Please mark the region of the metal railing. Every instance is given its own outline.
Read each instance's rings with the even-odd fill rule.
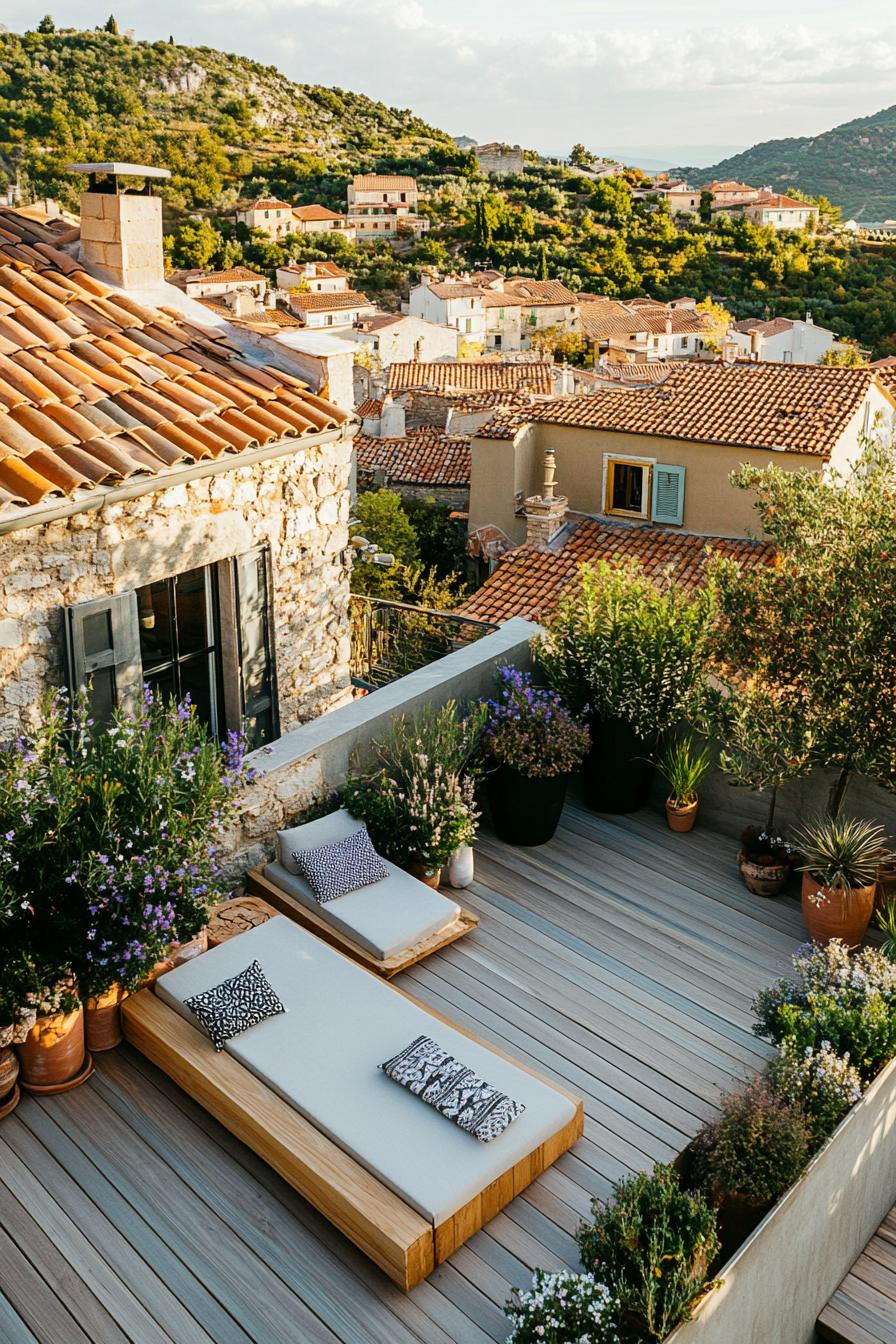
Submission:
[[[366,691],[378,689],[496,630],[497,625],[445,612],[389,600],[353,594],[350,599],[351,633],[350,670],[353,685]]]

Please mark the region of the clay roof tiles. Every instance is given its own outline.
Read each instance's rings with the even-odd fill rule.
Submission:
[[[776,449],[824,457],[828,456],[862,405],[876,375],[869,369],[769,363],[738,363],[726,368],[722,363],[679,362],[653,367],[657,381],[647,384],[604,386],[582,395],[553,398],[526,411],[499,415],[477,432],[483,438],[513,438],[523,424],[533,422],[763,449]]]
[[[354,440],[358,472],[362,475],[382,471],[388,481],[398,484],[417,484],[465,487],[470,483],[470,435],[448,435],[441,428],[434,426],[419,426],[410,429],[404,438],[376,438],[360,435]]]
[[[751,540],[727,539],[670,531],[648,525],[631,527],[586,518],[573,525],[557,545],[546,548],[525,544],[510,551],[492,575],[458,610],[461,615],[496,623],[518,616],[537,621],[551,615],[584,561],[637,559],[653,579],[660,580],[670,566],[674,582],[691,592],[703,583],[707,548],[730,557],[748,569],[771,561],[773,551],[769,545]]]
[[[139,473],[160,475],[173,466],[341,425],[348,417],[291,375],[251,365],[223,330],[197,325],[176,309],[150,309],[85,273],[79,262],[51,244],[53,231],[10,210],[0,210],[0,515],[51,497],[73,496]]]
[[[553,389],[552,363],[542,361],[497,362],[483,361],[409,362],[393,362],[389,367],[389,391],[393,393],[414,389],[426,389],[444,392],[479,391],[529,391],[548,395]]]
[[[357,308],[372,306],[371,302],[365,294],[351,290],[332,292],[293,292],[290,297],[293,308],[300,312],[324,311]]]

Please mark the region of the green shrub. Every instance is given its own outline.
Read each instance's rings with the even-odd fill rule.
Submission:
[[[795,974],[791,979],[780,979],[754,999],[755,1033],[780,1045],[788,1039],[796,1051],[820,1050],[826,1041],[837,1055],[847,1055],[866,1084],[896,1052],[896,965],[878,950],[866,947],[852,954],[840,940],[834,940],[824,947],[808,946],[793,958]]]
[[[689,1318],[693,1307],[706,1286],[708,1269],[719,1248],[715,1212],[703,1195],[682,1190],[677,1173],[669,1166],[657,1165],[652,1173],[641,1172],[617,1182],[609,1202],[593,1201],[593,1222],[581,1225],[577,1238],[583,1262],[619,1301],[622,1319],[642,1340],[662,1340],[679,1323]]]
[[[810,1151],[809,1127],[801,1106],[787,1100],[772,1088],[764,1077],[754,1079],[744,1091],[724,1097],[719,1117],[703,1129],[694,1142],[695,1167],[698,1178],[715,1200],[734,1194],[757,1206],[773,1202],[795,1182],[807,1163]]]

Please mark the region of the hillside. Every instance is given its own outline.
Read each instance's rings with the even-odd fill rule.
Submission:
[[[895,104],[870,116],[848,122],[816,136],[767,141],[705,169],[688,168],[680,170],[698,182],[720,179],[735,179],[757,185],[771,185],[779,189],[789,186],[811,196],[823,195],[842,208],[844,217],[876,222],[896,216],[896,108]]]
[[[162,163],[175,173],[164,192],[171,210],[226,207],[248,190],[292,190],[301,179],[335,174],[344,179],[361,168],[414,168],[418,162],[454,163],[459,153],[448,135],[427,125],[410,111],[394,109],[358,94],[291,81],[274,68],[209,48],[133,41],[113,33],[64,30],[57,32],[0,33],[0,184],[18,179],[29,195],[53,195],[71,205],[77,204],[78,183],[63,171],[66,162],[82,159]]]

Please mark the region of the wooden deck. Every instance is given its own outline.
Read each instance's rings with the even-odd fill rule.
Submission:
[[[770,1052],[751,1032],[751,995],[788,967],[789,955],[805,935],[797,901],[752,898],[739,881],[731,838],[702,826],[686,837],[672,834],[657,813],[607,820],[570,805],[555,842],[532,851],[510,849],[484,834],[477,847],[477,882],[463,895],[482,923],[464,939],[398,977],[396,983],[584,1097],[587,1129],[580,1143],[412,1293],[406,1297],[270,1171],[141,1057],[125,1048],[102,1057],[88,1085],[55,1099],[27,1098],[0,1127],[0,1340],[8,1344],[335,1344],[487,1344],[507,1338],[502,1308],[512,1285],[526,1284],[533,1267],[579,1267],[573,1232],[595,1196],[604,1196],[619,1175],[676,1156],[715,1108],[720,1095],[761,1065]]]
[[[817,1328],[819,1338],[832,1344],[894,1344],[896,1340],[896,1206],[887,1216],[833,1296],[818,1319]]]

